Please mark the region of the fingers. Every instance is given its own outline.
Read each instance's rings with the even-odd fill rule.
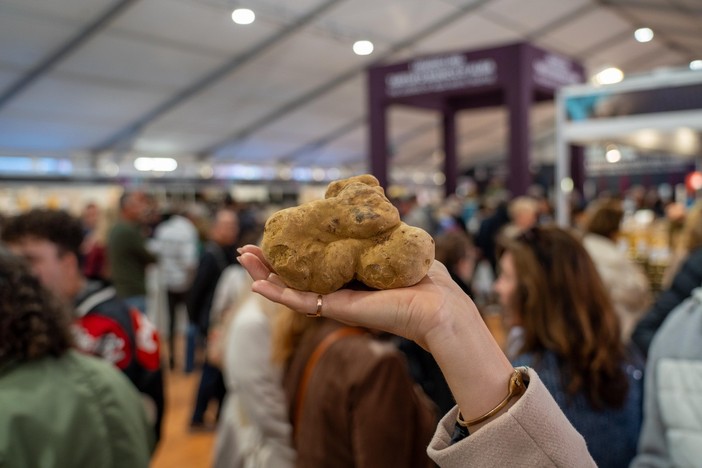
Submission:
[[[317,306],[317,294],[313,293],[300,291],[289,288],[266,279],[255,281],[252,286],[253,291],[260,294],[270,300],[282,304],[291,309],[303,313],[308,314],[316,312]],[[324,306],[322,310],[322,315],[324,315]]]
[[[267,280],[283,288],[287,287],[287,286],[279,276],[275,273],[271,272],[268,277]]]
[[[285,287],[286,285],[278,275],[272,271],[265,261],[254,253],[243,248],[237,250],[242,254],[237,259],[241,265],[245,268],[254,280],[267,280],[281,287]]]
[[[263,263],[259,257],[252,253],[246,252],[239,256],[237,259],[241,265],[245,268],[254,281],[268,279],[272,273],[270,269]]]
[[[261,249],[261,248],[255,245],[248,244],[236,250],[242,255],[245,253],[250,253],[254,255],[259,258],[259,260],[271,271],[275,271],[265,258]]]

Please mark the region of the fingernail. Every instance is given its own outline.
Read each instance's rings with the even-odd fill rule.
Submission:
[[[243,252],[243,248],[238,248],[236,249],[239,254],[242,254]]]
[[[241,263],[241,256],[237,256],[236,259],[237,262],[240,263]]]

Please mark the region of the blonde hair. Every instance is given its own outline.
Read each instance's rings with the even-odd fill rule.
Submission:
[[[519,216],[523,214],[536,215],[539,210],[538,202],[534,199],[530,197],[526,196],[520,196],[515,198],[509,203],[508,210],[509,215],[512,220]]]
[[[285,366],[292,357],[302,338],[308,331],[319,327],[325,321],[318,319],[311,319],[284,306],[274,319],[272,334],[272,362]]]
[[[690,252],[702,246],[702,200],[698,200],[692,207],[686,216],[685,220],[679,240],[679,246],[687,252]]]

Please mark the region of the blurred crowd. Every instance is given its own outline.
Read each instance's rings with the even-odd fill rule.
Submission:
[[[91,466],[146,466],[161,436],[165,410],[165,376],[170,372],[199,372],[200,383],[192,399],[190,431],[216,430],[215,466],[293,466],[432,466],[425,452],[439,417],[455,406],[450,390],[431,354],[413,342],[371,330],[358,331],[326,318],[310,320],[250,292],[251,279],[236,261],[238,247],[259,243],[267,216],[278,207],[225,200],[217,204],[172,202],[162,207],[146,191],[124,191],[116,207],[90,202],[78,213],[40,208],[2,217],[0,267],[0,399],[14,398],[17,403],[0,407],[0,425],[12,424],[12,432],[0,426],[0,453],[21,466],[30,443],[59,432],[64,437],[37,445],[37,456],[54,457],[69,466],[83,466],[70,457],[102,457],[107,449],[124,454],[120,461],[90,462]],[[454,196],[435,204],[422,203],[414,194],[390,197],[405,223],[425,229],[435,240],[437,260],[446,266],[452,278],[477,305],[511,363],[533,367],[575,428],[582,434],[598,467],[647,466],[667,439],[666,425],[683,423],[655,405],[660,392],[657,382],[643,384],[647,374],[653,374],[651,347],[669,314],[691,299],[702,282],[702,204],[678,204],[637,188],[620,197],[604,194],[587,202],[573,200],[570,227],[555,227],[553,205],[540,189],[512,199],[503,192]],[[31,424],[19,425],[27,410],[31,407]],[[47,398],[61,405],[61,412],[46,404]],[[79,440],[84,447],[65,448]]]

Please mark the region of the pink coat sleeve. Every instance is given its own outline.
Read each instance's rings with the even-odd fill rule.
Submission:
[[[527,391],[509,411],[460,442],[450,446],[450,441],[458,410],[455,406],[440,422],[428,449],[429,456],[442,468],[463,467],[525,466],[592,467],[596,466],[589,453],[585,441],[570,423],[560,409],[534,371],[529,369],[530,382]]]

